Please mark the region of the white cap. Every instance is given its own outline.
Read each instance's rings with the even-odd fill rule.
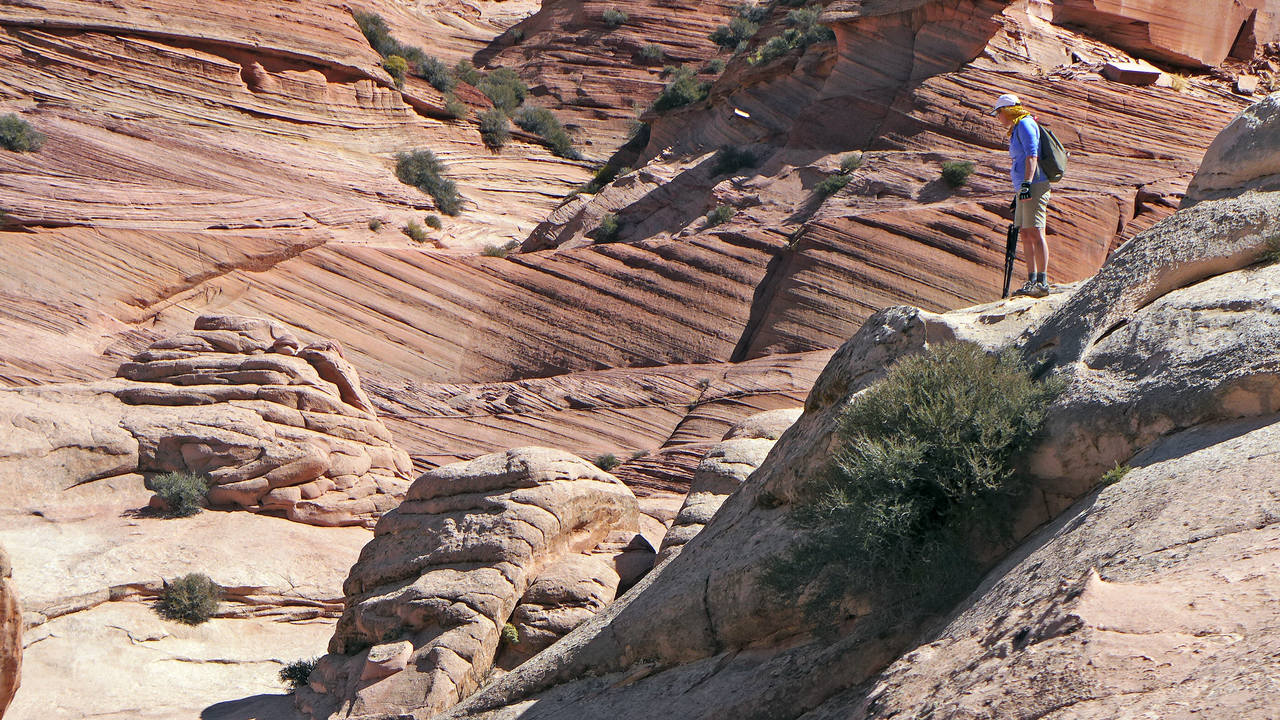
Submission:
[[[1018,97],[1015,94],[1007,93],[1000,96],[997,100],[993,108],[988,114],[991,115],[995,115],[1001,108],[1020,105],[1021,103]]]

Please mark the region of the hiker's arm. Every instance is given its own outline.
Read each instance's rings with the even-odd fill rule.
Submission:
[[[1025,161],[1025,175],[1024,175],[1026,182],[1033,182],[1038,169],[1038,156],[1035,154],[1030,154]]]

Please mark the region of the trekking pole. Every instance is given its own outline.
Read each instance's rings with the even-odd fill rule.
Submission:
[[[1006,238],[1006,246],[1004,270],[1002,294],[1002,298],[1008,298],[1010,293],[1010,288],[1013,272],[1019,234],[1019,230],[1014,224],[1010,224],[1007,229]]]

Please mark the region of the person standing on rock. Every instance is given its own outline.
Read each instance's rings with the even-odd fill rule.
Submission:
[[[1012,162],[1011,179],[1017,193],[1013,223],[1018,229],[1029,277],[1026,283],[1012,294],[1039,298],[1047,296],[1049,291],[1047,278],[1048,252],[1046,233],[1048,203],[1050,198],[1050,181],[1039,167],[1040,139],[1040,128],[1016,95],[1010,93],[999,96],[990,114],[998,117],[1002,125],[1009,130],[1009,150]]]

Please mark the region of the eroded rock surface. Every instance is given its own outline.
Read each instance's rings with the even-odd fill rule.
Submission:
[[[10,580],[12,572],[8,557],[0,546],[0,718],[4,714],[20,684],[23,646],[22,637],[22,619],[16,591]]]
[[[452,706],[480,684],[493,666],[504,625],[524,597],[527,613],[518,620],[528,628],[536,625],[534,607],[550,595],[562,595],[568,577],[592,577],[598,573],[566,562],[573,555],[591,552],[614,531],[637,533],[638,523],[635,496],[614,477],[567,453],[540,448],[519,448],[432,470],[414,483],[402,504],[379,520],[373,541],[365,548],[344,585],[348,605],[309,689],[299,694],[299,706],[317,719],[413,711],[427,716]],[[594,594],[602,605],[612,590]],[[607,571],[597,584],[610,584]],[[547,629],[563,621],[548,619]]]

